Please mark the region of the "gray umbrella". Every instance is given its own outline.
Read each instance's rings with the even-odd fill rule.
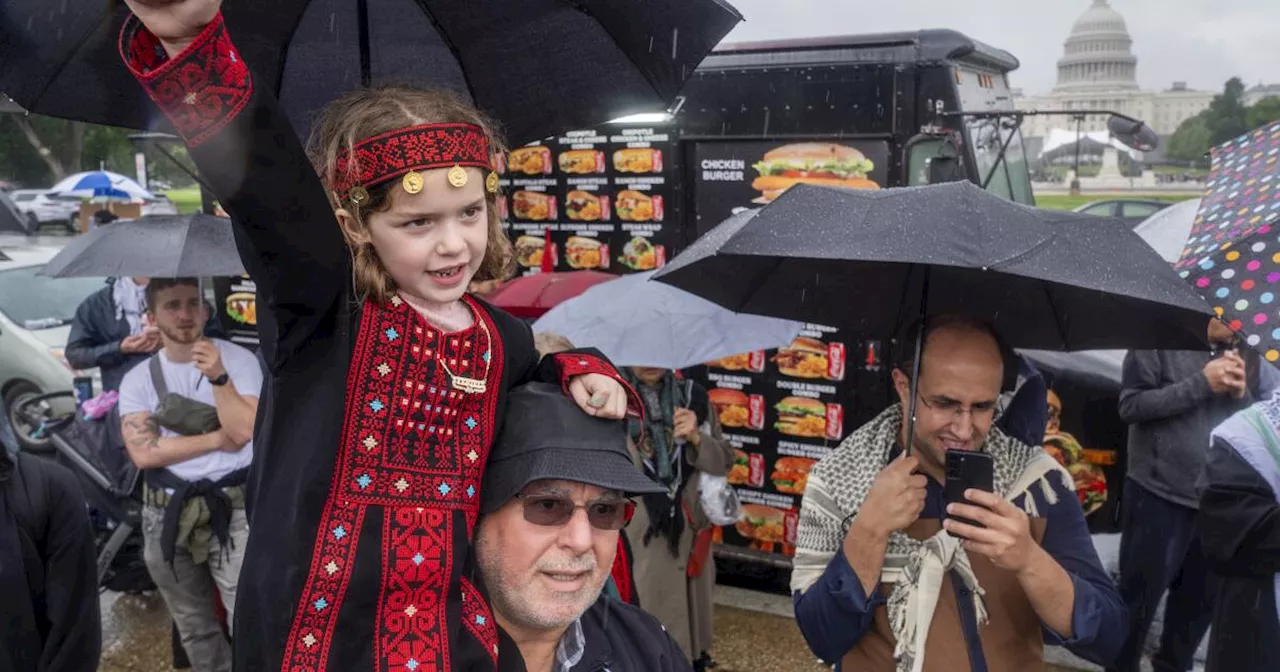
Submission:
[[[100,226],[85,234],[76,237],[45,266],[42,273],[54,277],[203,277],[236,276],[245,273],[233,236],[230,220],[201,214],[176,216],[149,216],[133,220],[123,220]]]

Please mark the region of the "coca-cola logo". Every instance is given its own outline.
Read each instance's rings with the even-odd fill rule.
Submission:
[[[764,398],[760,395],[751,395],[749,399],[750,410],[749,417],[749,424],[752,429],[759,430],[763,428],[765,417],[765,413]]]
[[[844,379],[845,372],[846,350],[843,343],[832,343],[828,345],[828,367],[827,376],[829,379],[839,381]]]

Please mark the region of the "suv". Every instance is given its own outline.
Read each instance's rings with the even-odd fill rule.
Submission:
[[[44,190],[21,189],[12,191],[10,195],[18,209],[26,215],[33,231],[47,224],[53,224],[64,227],[71,231],[75,231],[75,222],[80,206],[80,198],[54,195]]]

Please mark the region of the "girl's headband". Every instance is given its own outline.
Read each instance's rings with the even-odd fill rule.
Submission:
[[[365,139],[356,144],[351,152],[343,151],[337,158],[333,192],[340,202],[344,197],[359,207],[370,200],[368,190],[399,177],[406,193],[415,194],[422,190],[425,181],[419,171],[449,167],[448,180],[455,189],[467,185],[468,177],[465,167],[474,167],[489,171],[485,183],[487,191],[496,194],[499,183],[498,175],[493,171],[487,135],[478,125],[459,123],[441,123],[409,127]]]

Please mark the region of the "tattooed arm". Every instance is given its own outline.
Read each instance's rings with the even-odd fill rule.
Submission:
[[[240,448],[220,430],[210,433],[196,436],[160,437],[158,425],[150,412],[140,412],[122,416],[122,432],[129,456],[139,469],[162,468],[220,450],[235,450]]]

